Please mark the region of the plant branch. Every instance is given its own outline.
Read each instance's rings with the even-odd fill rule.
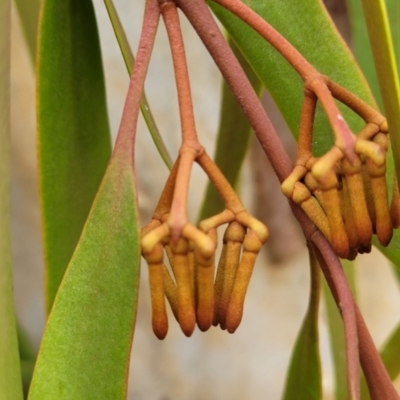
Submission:
[[[173,60],[175,77],[177,88],[181,122],[182,140],[182,147],[189,145],[195,148],[199,147],[196,131],[194,117],[189,77],[184,46],[182,34],[178,15],[175,3],[169,0],[159,0],[161,10],[167,31],[169,41]]]
[[[109,17],[121,51],[129,76],[132,74],[135,59],[118,15],[112,0],[104,0]],[[173,165],[172,159],[161,136],[148,103],[144,89],[143,91],[140,106],[141,111],[152,138],[161,157],[170,171]]]
[[[255,12],[248,7],[243,3],[237,0],[212,0],[228,10],[241,19],[256,31],[274,47],[279,51],[282,55],[293,67],[297,71],[304,81],[311,79],[315,76],[319,75],[318,71],[308,62],[300,52],[296,49],[277,31]]]
[[[132,163],[134,159],[134,149],[136,130],[140,104],[144,87],[144,83],[148,68],[159,21],[160,12],[157,0],[146,0],[142,31],[139,43],[136,60],[129,86],[126,101],[124,107],[119,130],[116,142],[114,153],[118,151],[129,151]]]
[[[189,20],[210,53],[228,84],[237,98],[257,136],[281,183],[288,177],[292,170],[292,165],[280,142],[274,129],[268,117],[262,108],[244,73],[215,23],[205,3],[201,0],[176,0],[176,4],[180,7]],[[359,399],[358,340],[358,334],[354,301],[338,258],[332,249],[327,240],[302,210],[295,203],[290,202],[293,211],[301,226],[308,241],[313,243],[319,262],[333,294],[337,305],[343,317],[346,335],[346,342],[348,375],[348,392],[351,399]],[[380,382],[384,388],[389,392],[394,390],[390,381]],[[366,350],[365,343],[361,341],[360,348],[361,358],[365,357]],[[375,367],[379,369],[379,360],[371,358]],[[386,374],[383,368],[381,376]]]
[[[176,0],[176,3],[182,10],[194,28],[208,50],[246,115],[262,146],[269,157],[274,170],[281,182],[289,175],[292,170],[292,164],[273,128],[272,124],[259,101],[258,97],[248,80],[240,65],[215,22],[205,2],[201,0]]]

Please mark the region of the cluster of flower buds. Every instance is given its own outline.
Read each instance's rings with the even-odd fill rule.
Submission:
[[[187,222],[178,236],[173,238],[169,223],[171,219],[169,193],[173,187],[173,183],[168,182],[150,223],[142,229],[142,238],[141,242],[142,254],[148,264],[152,310],[152,324],[155,335],[161,340],[166,336],[168,329],[168,321],[165,298],[169,303],[173,313],[183,332],[187,337],[193,333],[196,323],[201,331],[206,331],[213,325],[233,333],[241,322],[245,297],[257,255],[268,236],[268,230],[265,225],[250,215],[236,197],[235,206],[199,223],[198,228]],[[217,245],[217,227],[227,224],[223,240],[222,252],[216,268],[215,256]],[[165,263],[164,259],[168,259],[169,267]],[[230,188],[230,195],[235,192]]]
[[[334,147],[326,154],[320,158],[309,157],[307,162],[297,163],[292,173],[282,184],[282,192],[302,208],[331,243],[332,247],[340,257],[352,260],[359,253],[365,253],[371,251],[371,241],[374,233],[382,246],[387,246],[391,240],[393,228],[396,224],[392,222],[391,211],[389,207],[388,192],[386,182],[386,157],[388,150],[388,132],[385,120],[379,127],[372,124],[368,126],[355,138],[352,157],[346,157],[338,147]]]

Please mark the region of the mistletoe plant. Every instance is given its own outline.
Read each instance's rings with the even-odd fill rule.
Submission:
[[[343,320],[345,336],[347,398],[355,400],[365,396],[361,390],[360,365],[372,400],[399,399],[350,289],[339,258],[352,260],[360,253],[368,253],[376,242],[395,263],[399,255],[393,255],[400,239],[393,230],[400,225],[400,196],[391,156],[400,172],[399,132],[400,128],[399,87],[383,1],[362,1],[371,37],[386,117],[378,110],[363,77],[317,1],[298,0],[289,6],[273,1],[214,0],[208,4],[203,0],[146,0],[142,29],[138,49],[134,60],[112,1],[104,0],[131,77],[116,143],[111,155],[97,31],[91,1],[42,0],[37,54],[39,159],[46,262],[46,303],[48,318],[29,393],[29,399],[113,399],[126,397],[127,374],[136,314],[140,253],[148,263],[153,332],[161,340],[168,334],[167,300],[185,336],[190,336],[197,325],[202,332],[216,325],[233,334],[242,320],[246,292],[257,256],[269,235],[267,227],[248,212],[234,190],[235,181],[206,153],[197,133],[185,50],[178,9],[182,11],[210,54],[259,141],[276,174],[289,204],[303,231],[309,249],[312,281],[309,309],[295,347],[285,389],[285,399],[322,399],[316,322],[320,292],[319,270],[323,273]],[[160,19],[165,23],[173,62],[181,122],[181,143],[178,158],[172,163],[144,96],[144,85]],[[162,157],[171,170],[151,221],[139,230],[135,177],[135,137],[140,108]],[[211,7],[255,73],[271,92],[298,141],[297,159],[293,166],[248,76],[252,73],[244,69],[213,18]],[[319,26],[324,40],[334,47],[331,71],[321,59],[332,56],[320,50],[312,52],[294,39],[273,16],[290,6],[292,12],[306,4],[315,19],[309,26]],[[8,319],[1,359],[10,372],[1,378],[4,398],[21,399],[14,318],[12,313],[10,277],[4,295]],[[208,205],[209,214],[196,223],[189,220],[187,206],[191,170],[195,162],[203,169],[222,201],[223,207]],[[215,260],[218,243],[217,228],[226,224],[220,260]],[[2,239],[3,253],[8,258],[10,244]],[[280,71],[271,78],[271,67]]]

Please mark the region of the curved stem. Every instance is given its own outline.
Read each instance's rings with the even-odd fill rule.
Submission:
[[[131,76],[135,60],[127,38],[112,0],[104,0],[108,14],[124,60],[129,76]],[[170,171],[173,165],[172,159],[161,136],[148,103],[144,89],[143,91],[142,98],[140,103],[140,107],[142,114],[153,140],[160,155]]]
[[[210,180],[214,185],[223,200],[226,207],[235,214],[239,212],[244,211],[244,207],[234,190],[229,183],[218,167],[211,159],[204,150],[197,158],[196,162],[197,161],[206,173]]]
[[[188,221],[187,218],[187,201],[190,178],[190,175],[193,163],[196,157],[196,153],[192,148],[186,147],[180,150],[179,164],[176,179],[170,214],[168,218],[168,224],[171,230],[171,237],[173,242],[177,242],[181,233],[181,231]]]
[[[187,144],[196,148],[200,147],[198,142],[195,125],[192,101],[190,85],[187,65],[183,40],[176,4],[172,1],[159,0],[161,10],[167,31],[173,60],[175,77],[177,88],[180,114],[183,145]]]
[[[207,48],[238,101],[249,121],[268,157],[280,181],[283,181],[290,173],[292,169],[292,164],[279,139],[271,123],[256,94],[241,67],[215,22],[205,2],[201,0],[175,0],[177,4],[182,10]]]
[[[359,373],[359,367],[358,336],[355,306],[352,294],[348,285],[346,277],[338,258],[325,238],[320,231],[315,231],[311,238],[315,253],[335,300],[343,319],[345,332],[346,350],[347,376],[349,395],[350,399],[359,399],[360,393],[360,389],[359,382],[360,378]]]
[[[137,54],[136,63],[134,67],[122,116],[115,147],[114,154],[118,151],[129,151],[133,163],[134,157],[134,147],[139,108],[144,86],[144,83],[153,47],[159,21],[160,12],[157,0],[146,0],[145,10],[142,31]]]
[[[304,95],[304,99],[302,107],[299,131],[298,140],[298,148],[296,160],[296,165],[300,165],[304,166],[307,161],[312,155],[312,140],[314,121],[316,109],[317,102],[317,98],[315,94],[306,88]]]
[[[222,6],[244,21],[281,53],[282,55],[293,67],[297,71],[304,81],[308,80],[313,76],[319,75],[319,73],[304,57],[300,52],[296,49],[276,30],[255,12],[239,0],[212,0]]]
[[[378,400],[382,399],[393,400],[399,400],[399,395],[395,389],[387,372],[379,354],[374,344],[370,334],[360,311],[357,305],[355,305],[360,351],[360,360],[366,380],[371,398],[371,400]]]

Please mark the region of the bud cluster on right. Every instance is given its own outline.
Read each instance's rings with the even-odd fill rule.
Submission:
[[[386,161],[388,149],[388,140],[387,129],[381,127],[377,133],[369,137],[357,136],[355,141],[353,157],[350,162],[336,146],[330,150],[329,155],[318,158],[311,157],[303,166],[296,165],[295,180],[291,175],[282,185],[282,189],[285,195],[290,198],[302,208],[313,221],[329,241],[335,251],[340,257],[352,260],[359,253],[368,253],[371,249],[372,237],[375,233],[382,246],[387,246],[391,240],[393,228],[398,226],[396,219],[399,204],[398,196],[394,196],[390,207],[386,179]],[[334,163],[328,161],[334,159]]]

